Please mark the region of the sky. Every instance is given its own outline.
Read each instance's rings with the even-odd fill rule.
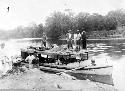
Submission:
[[[21,25],[22,26],[27,26],[32,23],[36,23],[37,24],[42,23],[44,24],[47,17],[48,16],[55,11],[59,11],[64,12],[65,9],[70,9],[77,14],[80,12],[97,13],[104,15],[108,13],[109,11],[118,9],[122,8],[125,9],[125,0],[0,0],[0,29],[8,30],[11,29],[16,28],[16,27]],[[11,7],[10,8],[9,12],[7,12],[7,7]]]

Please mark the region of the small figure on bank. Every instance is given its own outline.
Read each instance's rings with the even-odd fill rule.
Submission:
[[[29,68],[30,70],[33,66],[33,61],[37,60],[36,55],[34,52],[35,51],[30,51],[29,53],[29,57],[28,55],[26,59],[24,60],[28,62],[29,62]]]
[[[42,38],[42,46],[46,47],[46,43],[47,37],[45,33],[43,33]]]
[[[87,46],[86,41],[86,32],[84,30],[81,34],[81,45],[82,49],[86,49]]]
[[[73,49],[73,33],[72,35],[71,31],[70,29],[68,34],[67,32],[67,37],[68,49],[71,49],[69,48]]]
[[[2,43],[0,46],[1,46],[0,53],[0,65],[1,65],[0,69],[3,73],[1,74],[5,75],[7,71],[12,69],[12,61],[8,54],[8,51],[5,47],[5,43]]]

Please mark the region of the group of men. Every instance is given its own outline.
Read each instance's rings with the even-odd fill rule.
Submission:
[[[67,46],[70,50],[70,48],[73,49],[73,43],[78,51],[82,49],[86,49],[86,34],[84,30],[81,34],[78,30],[77,33],[78,34],[73,34],[71,31],[71,29],[67,35]],[[37,67],[39,65],[38,60],[39,60],[36,53],[35,53],[31,51],[29,52],[29,56],[24,60],[29,62],[29,69],[33,67],[33,64],[37,64]],[[42,40],[42,47],[47,47],[46,43],[47,39],[46,35],[47,34],[43,33]],[[35,62],[37,63],[32,63]]]
[[[68,49],[72,48],[72,50],[75,45],[75,48],[79,50],[82,49],[86,49],[86,45],[87,47],[86,42],[86,32],[84,31],[81,32],[81,34],[79,30],[78,29],[76,34],[75,34],[71,32],[73,31],[69,30],[67,34],[67,45]],[[45,33],[43,33],[42,40],[42,47],[47,47],[46,40],[47,42],[47,37]]]
[[[69,49],[73,49],[74,47],[78,50],[82,49],[86,49],[86,32],[84,31],[83,30],[81,34],[78,29],[76,34],[73,34],[71,30],[69,30],[69,32],[67,34],[67,39],[68,47]]]

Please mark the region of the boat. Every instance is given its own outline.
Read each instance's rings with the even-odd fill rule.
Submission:
[[[81,80],[85,80],[89,79],[91,81],[97,82],[110,85],[114,85],[112,77],[112,73],[113,67],[112,65],[96,66],[86,67],[83,66],[82,68],[82,66],[74,67],[75,68],[71,67],[73,68],[66,66],[62,66],[50,64],[43,64],[45,65],[40,65],[40,70],[51,73],[54,73],[58,75],[64,74],[62,73],[68,74],[76,78],[77,79]]]
[[[75,52],[77,51],[67,49],[65,48],[55,47],[57,48],[53,48],[48,50],[41,50],[30,48],[30,50],[32,49],[34,51],[40,56],[38,56],[39,58],[39,62],[40,70],[47,72],[50,72],[58,74],[66,73],[67,74],[73,75],[79,78],[80,75],[81,77],[85,78],[90,79],[90,80],[104,83],[108,84],[113,85],[112,78],[112,72],[113,66],[108,64],[100,65],[96,65],[94,61],[89,59],[88,56],[88,51],[86,50],[82,50]],[[27,50],[22,50],[21,52],[23,55],[24,53],[23,58],[27,58],[25,57],[28,56],[29,49]],[[101,79],[105,79],[106,80],[101,80]]]
[[[73,50],[71,50],[64,48],[58,47],[47,50],[46,51],[44,47],[44,50],[38,50],[37,48],[33,48],[29,47],[31,48],[27,48],[27,50],[21,50],[21,54],[23,59],[25,59],[28,55],[31,50],[36,52],[39,58],[39,63],[40,61],[39,65],[42,66],[44,67],[42,68],[49,67],[51,69],[53,68],[59,70],[57,69],[71,70],[75,69],[74,72],[77,73],[82,73],[80,72],[84,73],[91,74],[96,74],[101,75],[99,74],[107,75],[111,75],[112,69],[112,65],[105,64],[103,65],[97,65],[96,66],[95,61],[88,59],[88,51],[86,50],[81,50],[77,52]],[[81,64],[83,65],[80,65]]]

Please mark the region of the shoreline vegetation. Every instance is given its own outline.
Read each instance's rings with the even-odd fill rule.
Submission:
[[[96,31],[88,32],[86,33],[87,39],[88,40],[124,40],[125,38],[125,33],[124,29],[125,31],[125,27],[120,30],[115,30],[105,31],[107,30],[103,31]],[[41,37],[36,37],[32,38],[28,37],[30,38],[12,38],[12,40],[28,40],[37,39],[41,39],[42,38],[42,34]],[[66,36],[65,35],[61,38],[58,39],[60,40],[66,40]],[[46,38],[49,39],[53,39],[57,40],[57,38]]]
[[[117,9],[119,10],[110,11],[106,14],[108,15],[101,15],[97,13],[90,14],[90,13],[85,12],[81,12],[75,15],[73,11],[67,14],[63,12],[56,11],[52,13],[46,18],[44,26],[42,23],[38,24],[37,24],[34,22],[33,22],[26,27],[22,26],[18,26],[17,28],[11,30],[5,31],[1,29],[0,30],[0,39],[13,39],[30,38],[41,38],[44,32],[48,38],[57,39],[64,39],[69,30],[71,30],[72,33],[77,33],[78,31],[76,30],[79,30],[79,34],[80,33],[83,31],[85,31],[88,39],[104,39],[121,38],[125,38],[125,10],[123,9]]]
[[[45,26],[41,23],[37,25],[36,23],[33,23],[26,27],[22,26],[18,26],[17,28],[11,30],[5,31],[0,29],[0,39],[24,39],[29,40],[29,38],[33,38],[37,39],[38,38],[42,38],[44,32],[45,34],[46,32],[47,37],[53,39],[66,39],[66,35],[70,29],[73,33],[77,33],[77,31],[78,29],[80,34],[83,31],[85,31],[88,40],[102,40],[121,39],[125,39],[125,10],[121,9],[118,10],[116,10],[108,12],[108,14],[103,16],[97,13],[90,14],[85,12],[81,12],[78,14],[77,15],[73,14],[75,12],[69,12],[69,14],[67,14],[60,12],[54,12],[49,16],[47,18],[45,22]],[[101,90],[110,91],[115,91],[114,86],[107,85],[99,83],[89,81],[89,82],[86,80],[71,80],[67,79],[65,80],[59,76],[54,74],[48,74],[41,71],[37,69],[38,70],[32,69],[34,70],[29,70],[25,69],[26,71],[26,73],[15,74],[11,74],[11,75],[6,77],[2,79],[0,79],[0,89],[16,89],[20,88],[27,89],[35,89],[39,91],[42,89],[42,90],[51,89],[62,89],[67,90],[71,89],[80,91],[84,90],[95,91],[103,91]],[[77,88],[77,89],[75,88],[76,86]]]
[[[113,40],[118,39],[116,40],[121,39],[125,39],[125,32],[124,31],[125,29],[121,29],[123,30],[115,30],[105,31],[107,30],[103,31],[96,31],[88,32],[86,33],[87,39],[88,40]],[[65,39],[66,37],[65,35],[63,39],[62,37],[61,40],[67,40]]]

